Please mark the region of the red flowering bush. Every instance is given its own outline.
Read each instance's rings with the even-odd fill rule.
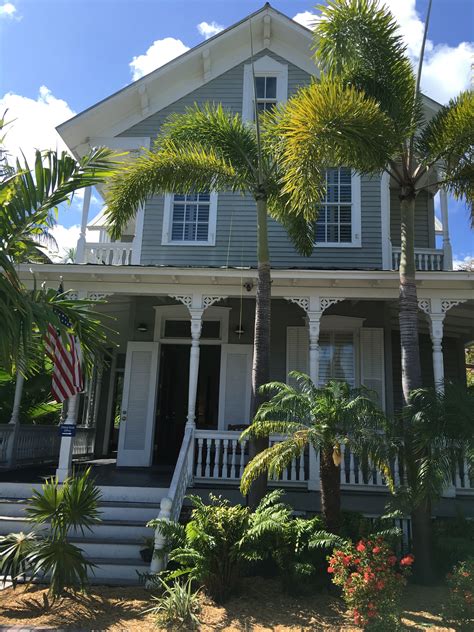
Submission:
[[[392,623],[395,630],[400,621],[400,603],[407,576],[414,559],[412,555],[408,555],[399,560],[384,540],[379,537],[373,539],[361,540],[355,546],[352,542],[337,550],[328,558],[329,564],[328,571],[332,576],[333,583],[341,587],[344,599],[353,617],[355,624],[367,630],[387,630],[387,624]]]
[[[456,565],[451,572],[447,576],[447,582],[449,589],[449,594],[447,612],[449,618],[454,621],[460,624],[467,624],[474,623],[474,557],[469,559]]]

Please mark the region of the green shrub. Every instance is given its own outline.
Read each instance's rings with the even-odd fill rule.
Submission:
[[[72,530],[84,532],[91,529],[99,520],[98,504],[101,494],[90,477],[89,468],[79,478],[71,477],[61,484],[54,478],[48,479],[42,486],[41,491],[34,491],[33,497],[29,499],[26,511],[28,518],[37,527],[47,524],[48,530],[34,531],[30,534],[10,534],[0,541],[0,575],[14,575],[14,588],[20,577],[42,578],[49,580],[49,595],[54,600],[71,587],[85,589],[87,585],[87,572],[94,566],[84,558],[82,550],[68,541],[69,534]]]
[[[461,515],[454,518],[439,518],[435,520],[433,524],[434,546],[435,553],[434,557],[438,570],[441,575],[445,575],[455,564],[474,556],[474,521],[468,520]]]
[[[458,563],[447,576],[447,582],[449,589],[449,594],[446,612],[448,618],[458,624],[469,627],[474,624],[474,558],[470,558],[465,561]]]
[[[407,576],[414,559],[410,554],[399,561],[388,544],[380,537],[367,540],[360,540],[356,545],[351,543],[337,549],[328,557],[329,565],[328,570],[334,584],[341,587],[343,597],[353,617],[355,624],[367,630],[397,630],[400,625],[401,599]]]
[[[151,600],[157,604],[144,611],[153,614],[156,618],[156,624],[170,626],[172,630],[179,629],[186,630],[195,629],[199,626],[200,622],[197,615],[199,614],[201,609],[200,596],[200,591],[193,591],[192,580],[189,578],[185,583],[178,580],[173,583],[168,583],[163,580],[160,581],[163,592],[160,596],[153,596]]]

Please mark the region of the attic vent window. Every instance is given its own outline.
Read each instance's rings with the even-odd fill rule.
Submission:
[[[255,78],[255,87],[257,110],[258,112],[262,112],[272,110],[277,103],[276,89],[277,89],[277,76],[261,76]]]
[[[288,65],[281,63],[266,54],[265,56],[259,58],[252,63],[244,64],[243,89],[242,116],[244,121],[254,121],[255,117],[255,98],[256,100],[257,110],[261,112],[273,109],[276,104],[286,102],[288,95]],[[255,78],[255,88],[254,85],[254,76]]]

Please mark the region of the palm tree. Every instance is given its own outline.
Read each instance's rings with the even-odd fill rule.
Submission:
[[[260,130],[256,125],[244,123],[239,115],[226,111],[220,106],[207,105],[201,108],[196,105],[182,114],[172,115],[163,126],[153,149],[129,164],[111,180],[108,190],[108,215],[112,228],[112,238],[118,238],[122,231],[141,203],[154,194],[173,192],[187,193],[195,191],[224,190],[249,194],[254,198],[256,213],[258,277],[256,300],[253,365],[252,374],[252,418],[262,399],[258,388],[269,380],[271,285],[270,260],[267,230],[268,216],[282,223],[299,253],[310,255],[313,248],[315,210],[321,191],[313,187],[313,195],[305,206],[300,206],[300,213],[289,213],[279,184],[282,176],[275,139],[268,118],[259,118]],[[254,486],[250,499],[251,506],[255,507],[265,491],[266,481],[262,479],[259,486]],[[251,454],[255,454],[267,444],[260,439],[251,442]]]
[[[474,222],[474,165],[472,151],[474,144],[474,93],[467,91],[460,94],[428,121],[424,119],[420,82],[424,43],[416,78],[396,23],[389,11],[375,0],[331,0],[321,11],[321,17],[315,28],[315,57],[322,70],[321,80],[299,91],[280,113],[279,127],[283,140],[283,189],[296,213],[305,204],[313,186],[318,188],[322,173],[322,165],[349,166],[362,173],[374,174],[386,171],[397,188],[401,207],[401,255],[399,271],[399,314],[403,391],[405,403],[409,402],[410,392],[422,386],[418,333],[418,314],[414,238],[415,199],[420,192],[434,186],[443,186],[457,197],[465,199],[471,207]],[[413,536],[419,552],[417,567],[425,566],[428,578],[429,555],[430,506],[421,506],[412,512]],[[360,115],[359,99],[370,108],[370,116]]]
[[[419,350],[417,318],[418,313],[414,247],[414,221],[416,196],[434,185],[445,187],[456,196],[465,198],[472,207],[474,203],[474,164],[472,154],[474,143],[474,94],[469,91],[463,92],[444,107],[428,122],[424,119],[422,97],[419,89],[423,51],[416,78],[397,26],[388,9],[379,6],[378,0],[332,0],[321,8],[321,18],[316,24],[314,36],[316,60],[322,70],[321,81],[300,90],[287,104],[280,114],[280,130],[284,138],[283,178],[285,191],[295,212],[305,205],[313,187],[317,187],[321,178],[321,165],[349,166],[363,173],[378,173],[386,171],[397,188],[401,207],[400,315],[403,393],[406,403],[411,391],[422,386]],[[359,99],[372,105],[371,116],[363,117],[359,111]],[[372,151],[375,141],[379,145]]]
[[[16,265],[31,262],[50,262],[44,248],[51,243],[50,230],[55,221],[55,214],[59,204],[70,201],[75,191],[99,183],[114,170],[111,151],[102,148],[91,152],[79,162],[64,152],[60,155],[52,151],[36,152],[34,168],[25,160],[3,169],[0,181],[0,315],[3,330],[0,339],[0,365],[11,375],[17,367],[21,348],[22,370],[35,367],[36,361],[44,355],[39,349],[49,323],[53,323],[58,329],[64,332],[66,328],[60,322],[59,313],[65,314],[81,341],[86,362],[90,363],[96,352],[106,340],[104,328],[101,324],[98,315],[91,311],[91,301],[70,301],[66,294],[58,295],[56,290],[38,287],[35,279],[32,291],[21,282]]]
[[[320,453],[321,506],[327,530],[337,534],[341,525],[340,486],[341,445],[344,445],[365,462],[369,459],[391,481],[387,447],[380,432],[384,427],[384,416],[371,399],[370,392],[363,388],[352,388],[345,382],[331,381],[325,386],[318,388],[306,374],[295,371],[289,374],[296,382],[295,387],[277,381],[262,386],[262,392],[274,395],[261,405],[251,426],[243,432],[241,439],[248,437],[267,437],[273,433],[286,435],[286,439],[266,449],[249,462],[244,471],[241,482],[242,493],[246,494],[255,479],[268,471],[268,477],[279,476],[292,460],[302,454],[308,445]]]

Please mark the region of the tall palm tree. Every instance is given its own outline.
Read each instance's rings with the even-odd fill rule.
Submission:
[[[423,49],[417,77],[413,70],[396,23],[389,11],[375,0],[332,0],[321,8],[321,18],[315,26],[315,57],[322,71],[321,80],[299,91],[280,113],[279,127],[283,140],[283,189],[296,213],[305,204],[313,186],[318,188],[322,173],[322,165],[349,166],[362,173],[387,172],[397,188],[401,211],[401,255],[399,271],[399,315],[404,403],[409,403],[409,392],[422,387],[418,333],[418,315],[414,236],[415,201],[419,193],[433,186],[443,186],[457,197],[465,199],[470,205],[474,221],[474,93],[467,91],[460,94],[428,121],[424,117],[420,83]],[[431,509],[428,503],[412,511],[413,534],[418,552],[418,568],[425,568],[428,578],[430,562],[429,541]],[[360,116],[359,100],[372,104],[371,117]]]
[[[108,216],[112,229],[112,237],[118,238],[129,220],[136,212],[139,205],[152,195],[170,192],[221,191],[229,190],[251,195],[255,201],[257,237],[258,280],[257,284],[252,379],[252,418],[261,401],[259,387],[269,381],[271,285],[270,258],[267,228],[269,216],[281,223],[298,251],[309,256],[313,248],[315,210],[323,189],[313,187],[311,196],[306,205],[301,205],[298,213],[288,213],[285,198],[280,185],[282,172],[278,159],[277,143],[266,118],[261,117],[259,133],[256,125],[244,123],[239,115],[208,104],[201,108],[196,105],[182,114],[172,115],[163,126],[153,149],[129,164],[113,178],[108,187]],[[250,503],[254,508],[265,491],[266,481],[262,478],[259,485],[252,489]],[[259,438],[251,443],[251,453],[255,454],[266,446]]]
[[[273,394],[270,400],[263,403],[258,410],[253,424],[243,433],[241,438],[254,437],[267,437],[273,433],[286,435],[286,439],[266,449],[249,462],[244,471],[241,482],[242,493],[247,493],[253,482],[264,473],[279,476],[292,460],[302,454],[308,445],[320,453],[321,507],[327,530],[338,534],[341,524],[340,479],[341,445],[345,446],[366,462],[367,458],[391,480],[388,453],[380,431],[384,428],[384,417],[370,397],[370,392],[363,388],[352,388],[345,382],[332,381],[319,389],[306,374],[295,371],[289,374],[296,382],[295,386],[279,382],[272,382],[263,386],[261,390],[267,394]]]
[[[91,311],[91,301],[70,301],[65,294],[60,295],[53,289],[47,290],[34,284],[33,290],[29,290],[22,282],[18,274],[17,265],[22,263],[50,261],[44,249],[51,241],[50,230],[55,222],[55,214],[59,204],[70,201],[75,191],[101,182],[113,172],[114,164],[110,150],[102,148],[91,152],[79,162],[66,153],[58,154],[52,151],[43,152],[37,151],[33,168],[24,160],[1,170],[0,185],[0,316],[2,324],[2,334],[0,338],[0,365],[11,375],[17,366],[21,349],[22,370],[35,367],[36,361],[44,355],[40,350],[41,342],[49,323],[53,323],[59,330],[65,332],[65,328],[59,318],[59,313],[65,313],[82,344],[86,361],[89,365],[97,350],[106,341],[106,331],[100,322],[98,315]]]

